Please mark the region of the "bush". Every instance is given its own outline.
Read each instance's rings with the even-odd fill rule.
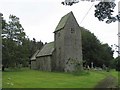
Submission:
[[[118,56],[115,60],[115,67],[116,71],[120,71],[120,56]]]

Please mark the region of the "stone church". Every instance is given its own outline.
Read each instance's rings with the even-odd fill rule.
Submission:
[[[69,13],[62,17],[56,28],[54,32],[54,42],[51,42],[43,46],[44,47],[40,50],[37,50],[31,58],[31,69],[35,69],[45,71],[55,71],[72,72],[77,71],[82,69],[82,48],[81,33],[81,29],[74,16],[72,12],[73,11],[69,12]]]

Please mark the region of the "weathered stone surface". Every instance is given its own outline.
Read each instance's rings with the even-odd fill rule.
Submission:
[[[31,63],[31,69],[37,69],[36,60],[32,60]]]
[[[38,57],[36,60],[37,68],[38,70],[47,71],[51,71],[51,61],[52,57],[51,59],[52,56],[44,56],[42,57]]]
[[[31,69],[37,69],[36,62],[36,57],[40,50],[37,50],[30,59],[31,61]]]
[[[56,63],[56,66],[57,70],[61,71],[70,72],[75,71],[79,69],[82,69],[82,48],[81,35],[81,31],[79,26],[72,12],[69,13],[63,17],[62,18],[60,21],[60,22],[57,27],[57,28],[54,33],[55,33],[54,37],[55,45]],[[60,23],[64,23],[64,27],[62,24]],[[60,29],[60,30],[57,29],[61,28]],[[67,21],[66,19],[67,17]],[[62,25],[59,25],[60,24]]]

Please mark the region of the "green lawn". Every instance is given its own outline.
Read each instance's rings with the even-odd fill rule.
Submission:
[[[34,70],[27,69],[23,69],[21,70],[13,71],[9,71],[3,72],[3,78],[2,82],[3,84],[3,88],[93,88],[96,84],[97,86],[97,83],[106,77],[106,76],[111,75],[117,78],[118,78],[118,74],[117,72],[113,70],[109,72],[103,71],[88,71],[90,72],[85,71],[78,75],[73,74],[69,73],[55,72],[46,72]]]

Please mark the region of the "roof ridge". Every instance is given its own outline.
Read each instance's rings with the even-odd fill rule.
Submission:
[[[43,56],[50,55],[53,53],[54,49],[54,42],[49,42],[51,43],[48,43],[45,45],[43,47],[37,55],[37,57]]]
[[[68,21],[69,16],[72,14],[74,16],[72,11],[70,11],[70,12],[63,16],[59,22],[54,32],[61,30],[63,27],[64,29],[64,25],[65,26],[67,21]]]
[[[31,60],[35,60],[37,55],[40,51],[41,50],[36,50],[35,52],[30,59]]]

